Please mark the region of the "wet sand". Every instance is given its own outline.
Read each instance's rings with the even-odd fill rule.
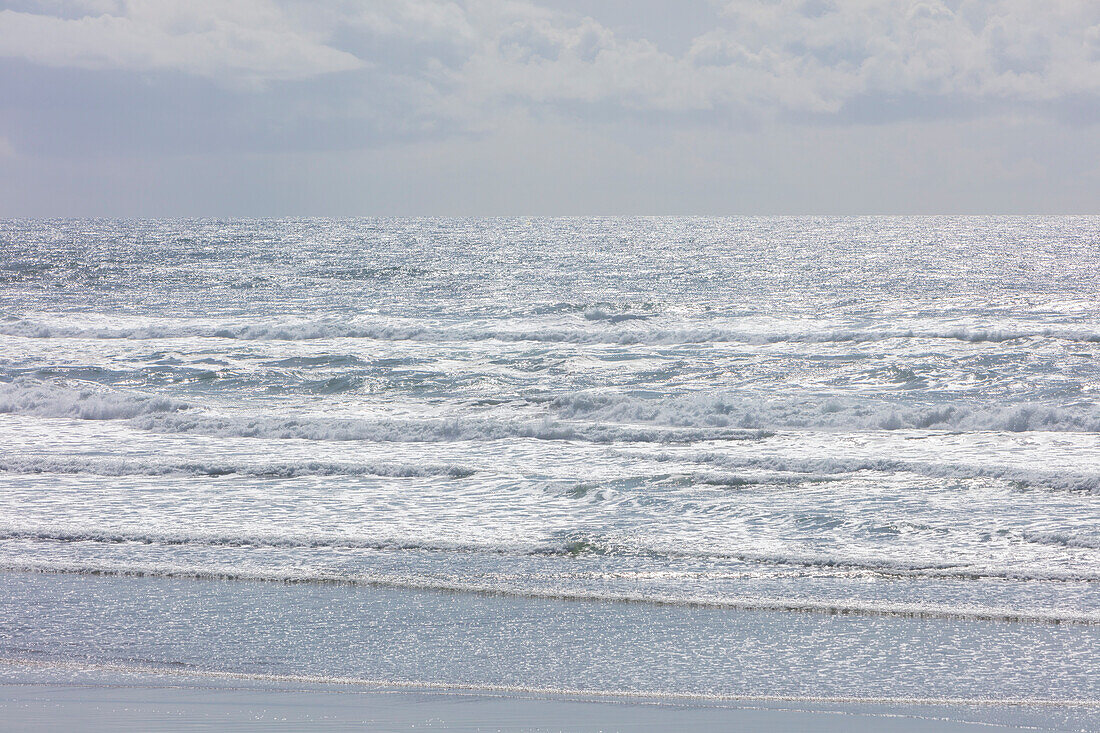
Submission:
[[[620,700],[456,691],[425,691],[287,686],[212,686],[186,680],[165,684],[118,679],[115,683],[49,684],[26,682],[0,686],[0,731],[181,731],[204,730],[237,731],[263,730],[374,731],[414,730],[483,731],[611,731],[734,730],[744,732],[802,731],[820,733],[863,730],[902,733],[1012,729],[1024,721],[1011,710],[1001,711],[1003,721],[971,720],[966,708],[846,703],[709,703],[654,699]],[[1037,730],[1068,730],[1058,725]]]

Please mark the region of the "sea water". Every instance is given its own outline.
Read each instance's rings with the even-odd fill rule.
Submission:
[[[619,691],[1095,701],[1100,690],[1100,217],[994,218],[697,218],[0,221],[0,588],[0,650],[6,658],[186,664],[188,668]]]

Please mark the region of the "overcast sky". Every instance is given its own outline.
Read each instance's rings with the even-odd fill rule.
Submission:
[[[1100,2],[1092,0],[261,0],[0,0],[0,216],[349,215],[911,213],[1100,213]]]

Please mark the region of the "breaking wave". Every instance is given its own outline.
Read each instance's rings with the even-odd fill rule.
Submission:
[[[36,415],[46,417],[62,417],[89,420],[108,420],[134,418],[142,415],[172,413],[189,408],[188,404],[164,397],[105,389],[100,386],[76,383],[62,384],[18,377],[13,381],[0,383],[0,413]]]
[[[549,419],[530,420],[479,418],[398,419],[367,420],[332,418],[230,417],[202,414],[180,414],[176,415],[146,415],[131,421],[135,427],[164,433],[186,433],[221,436],[343,441],[408,442],[485,441],[515,438],[603,443],[623,442],[684,443],[709,440],[759,440],[770,436],[771,432],[733,428],[682,428],[661,426],[572,423]]]
[[[907,406],[880,400],[853,401],[836,399],[792,400],[748,398],[735,394],[703,392],[659,399],[639,398],[612,392],[577,392],[556,397],[550,403],[556,414],[566,418],[626,423],[642,422],[675,426],[708,427],[735,427],[743,429],[822,428],[849,430],[891,430],[914,429],[1003,431],[1008,432],[1049,431],[1100,432],[1100,406],[1089,404],[1061,407],[1032,403],[1021,403],[990,407],[972,403],[920,406]]]
[[[919,406],[881,400],[794,400],[750,398],[733,393],[700,392],[656,399],[612,392],[580,391],[555,397],[543,403],[544,415],[527,418],[481,416],[411,419],[369,419],[311,416],[223,415],[168,397],[115,389],[73,380],[61,382],[21,377],[0,384],[0,413],[95,420],[130,420],[132,427],[166,433],[188,433],[217,436],[409,442],[427,442],[521,438],[582,441],[598,443],[629,442],[676,443],[719,440],[760,440],[785,429],[874,430],[902,430],[1100,432],[1100,406],[1084,403],[1064,407],[1025,402],[991,407],[974,402]]]

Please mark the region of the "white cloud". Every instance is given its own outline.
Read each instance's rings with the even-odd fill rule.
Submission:
[[[477,33],[470,24],[467,11],[461,4],[452,0],[375,0],[367,3],[354,2],[333,9],[335,22],[366,28],[378,33],[451,44],[460,44],[470,41]]]
[[[420,0],[412,5],[419,16],[434,19],[435,24],[391,10],[375,25],[390,34],[423,34],[425,26],[434,28],[440,44],[460,49],[461,62],[436,69],[437,85],[450,91],[453,106],[477,111],[492,102],[543,105],[557,103],[612,104],[622,108],[687,112],[706,110],[836,113],[856,97],[871,96],[963,99],[980,102],[1043,103],[1069,96],[1100,94],[1100,4],[1090,0],[879,0],[795,0],[722,2],[720,22],[712,29],[701,29],[683,55],[670,55],[647,37],[626,37],[590,18],[559,12],[522,0],[470,0],[464,4]],[[451,40],[441,30],[454,27]]]
[[[728,3],[724,11],[728,24],[722,34],[757,58],[767,60],[763,68],[775,76],[777,85],[796,86],[807,83],[820,97],[838,104],[856,94],[961,95],[1017,101],[1048,101],[1064,95],[1100,93],[1100,62],[1089,50],[1090,35],[1100,22],[1100,4],[1086,0],[968,0],[952,3],[954,10],[939,0],[893,0],[889,3],[858,0],[820,4],[809,14],[803,1],[783,0],[773,4],[741,2]]]
[[[310,32],[274,4],[260,0],[238,0],[223,3],[210,0],[130,0],[126,2],[96,2],[66,3],[67,16],[0,10],[0,56],[23,59],[48,66],[145,71],[177,71],[233,83],[305,78],[323,73],[355,69],[364,65],[354,55],[326,45],[323,33]]]
[[[1090,0],[712,0],[717,16],[713,27],[701,28],[683,52],[671,53],[660,43],[661,27],[625,32],[588,17],[553,9],[548,0],[323,0],[38,0],[36,12],[0,11],[0,54],[48,65],[99,69],[174,70],[232,83],[304,78],[328,72],[369,68],[375,89],[390,89],[390,105],[366,92],[337,103],[409,110],[411,115],[450,120],[471,130],[489,127],[502,108],[595,105],[617,110],[750,115],[795,113],[836,114],[855,100],[891,97],[1034,105],[1100,94],[1100,3]]]

